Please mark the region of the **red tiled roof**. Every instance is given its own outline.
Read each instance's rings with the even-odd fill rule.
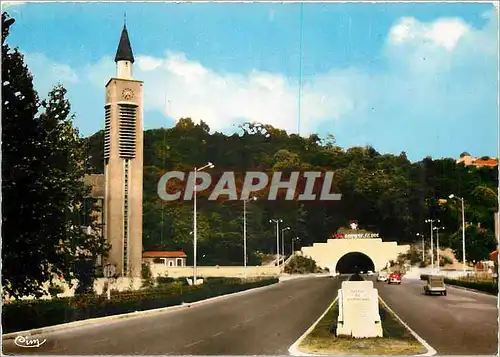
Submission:
[[[498,165],[498,159],[494,158],[489,158],[491,159],[482,160],[484,159],[478,159],[474,160],[474,164],[479,165],[477,164],[481,165],[494,166]]]
[[[142,256],[144,257],[142,258],[184,258],[188,256],[182,251],[144,251]]]

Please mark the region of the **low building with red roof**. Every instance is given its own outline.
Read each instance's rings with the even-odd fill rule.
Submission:
[[[157,264],[162,264],[169,267],[186,267],[187,255],[182,251],[144,251],[142,255],[143,261],[152,263]]]

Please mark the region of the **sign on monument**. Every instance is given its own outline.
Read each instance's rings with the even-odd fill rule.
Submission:
[[[339,312],[337,324],[337,335],[351,336],[356,338],[383,337],[382,327],[379,310],[378,295],[378,291],[373,286],[373,281],[344,281],[338,292],[338,300]]]

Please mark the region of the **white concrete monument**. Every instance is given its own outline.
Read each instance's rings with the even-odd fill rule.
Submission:
[[[337,335],[351,336],[356,338],[383,337],[382,325],[379,311],[378,292],[373,286],[373,281],[344,281],[338,292],[338,302],[339,312],[337,326]]]

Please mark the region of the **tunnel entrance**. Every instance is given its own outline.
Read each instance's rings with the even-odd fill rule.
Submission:
[[[335,270],[341,274],[353,274],[361,271],[365,272],[369,270],[374,271],[375,269],[372,259],[365,254],[358,252],[350,252],[341,257],[337,263]]]

